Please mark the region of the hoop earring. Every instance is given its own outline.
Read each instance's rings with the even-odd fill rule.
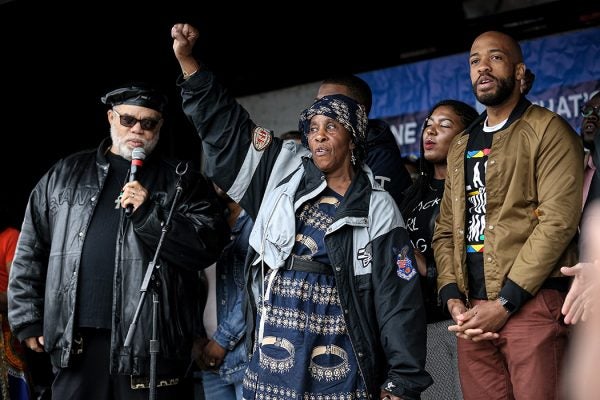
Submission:
[[[353,150],[351,150],[351,162],[354,167],[356,164],[356,160],[355,156],[353,152]]]

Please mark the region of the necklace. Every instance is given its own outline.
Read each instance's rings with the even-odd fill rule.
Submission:
[[[435,179],[435,178],[428,182],[428,186],[431,191],[433,192],[437,192],[441,189],[443,189],[445,181],[444,179]]]
[[[115,209],[120,209],[121,207],[121,200],[123,196],[124,193],[122,189],[128,181],[128,178],[130,174],[130,170],[128,169],[126,174],[122,186],[121,184],[121,189],[118,196],[117,197],[114,202],[115,202]]]
[[[114,202],[115,202],[115,209],[119,209],[120,207],[120,203],[123,195],[123,191],[121,191],[117,197]]]
[[[123,183],[119,188],[119,194],[115,200],[115,210],[117,210],[121,208],[121,200],[123,197],[123,188],[129,179],[129,173],[130,173],[129,169],[127,169],[127,173],[125,175],[125,179],[123,179]],[[114,164],[110,164],[112,165],[114,169],[112,172],[114,175],[119,174],[120,176],[119,172],[123,173],[122,172],[119,167]],[[118,185],[118,182],[116,177],[114,178],[115,182],[116,183],[112,183]],[[110,172],[109,175],[110,177]]]
[[[114,201],[114,209],[117,210],[121,209],[121,201],[124,193],[123,188],[129,179],[130,173],[130,162],[127,160],[107,150],[106,154],[106,158],[109,164],[109,168],[105,183],[102,191],[107,193],[107,197],[111,193],[118,193]]]

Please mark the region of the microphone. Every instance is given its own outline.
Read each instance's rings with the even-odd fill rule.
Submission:
[[[145,151],[143,147],[135,147],[132,151],[132,156],[130,172],[129,178],[129,182],[135,181],[137,179],[136,176],[139,170],[143,166],[143,162],[146,156]],[[125,211],[125,216],[130,216],[133,211],[133,204],[128,204]]]

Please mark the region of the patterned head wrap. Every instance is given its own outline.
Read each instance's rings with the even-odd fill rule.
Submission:
[[[345,95],[337,94],[335,95],[325,96],[315,102],[308,108],[301,113],[299,123],[299,129],[303,135],[301,140],[303,145],[308,148],[307,133],[308,135],[311,119],[316,115],[323,115],[334,119],[346,128],[351,133],[352,141],[355,145],[354,154],[360,165],[364,160],[366,155],[366,136],[368,119],[364,107]]]

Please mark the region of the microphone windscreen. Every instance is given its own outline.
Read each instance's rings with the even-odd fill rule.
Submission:
[[[143,147],[135,147],[132,151],[132,160],[144,160],[146,156],[145,151]]]

